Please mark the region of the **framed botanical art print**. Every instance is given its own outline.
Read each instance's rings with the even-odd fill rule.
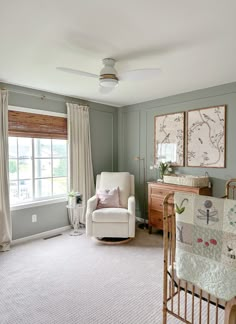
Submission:
[[[185,119],[185,115],[183,111],[182,112],[170,114],[155,116],[155,133],[154,137],[155,149],[155,159],[154,163],[158,164],[161,162],[165,162],[170,161],[173,166],[184,166],[184,135]]]
[[[196,167],[206,167],[225,168],[225,141],[226,105],[221,106],[211,107],[188,111],[187,116],[187,166]]]

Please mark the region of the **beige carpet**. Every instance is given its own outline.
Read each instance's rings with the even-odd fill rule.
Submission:
[[[0,324],[7,324],[116,324],[162,324],[162,267],[163,257],[161,233],[149,235],[147,231],[138,229],[136,239],[125,245],[113,246],[103,245],[84,235],[76,237],[69,236],[67,231],[63,235],[49,240],[38,240],[15,246],[8,252],[0,254]],[[180,323],[176,319],[171,319],[168,323]]]
[[[70,237],[66,231],[62,236],[47,240],[36,240],[29,243],[14,246],[10,252],[0,254],[0,324],[41,323],[45,324],[54,323],[104,324],[143,323],[161,323],[162,267],[162,235],[149,235],[146,231],[138,230],[136,239],[126,245],[116,246],[105,246],[84,235],[77,237]]]

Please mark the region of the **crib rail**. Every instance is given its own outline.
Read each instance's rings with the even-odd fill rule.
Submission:
[[[195,323],[204,324],[223,324],[221,323],[230,324],[236,324],[236,318],[235,316],[231,323],[229,319],[224,318],[226,312],[223,310],[230,304],[222,301],[207,293],[198,287],[186,281],[178,279],[175,273],[175,261],[176,239],[176,224],[173,195],[172,192],[165,197],[164,202],[164,261],[163,284],[163,324],[167,324],[167,320],[172,314],[176,319],[176,324],[181,322],[191,324]],[[173,324],[173,318],[171,322]]]

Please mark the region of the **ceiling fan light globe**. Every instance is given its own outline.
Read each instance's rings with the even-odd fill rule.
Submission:
[[[100,82],[100,86],[107,88],[113,88],[117,86],[118,84],[118,80],[114,79],[104,78],[106,79],[100,79],[99,84]]]

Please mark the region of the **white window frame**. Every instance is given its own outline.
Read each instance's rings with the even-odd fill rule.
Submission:
[[[65,194],[54,196],[45,197],[39,198],[34,198],[35,196],[35,168],[34,145],[34,138],[30,137],[32,141],[32,159],[31,157],[32,165],[32,190],[33,200],[15,204],[10,206],[11,211],[22,209],[40,206],[57,203],[64,202],[68,201],[67,200],[67,195]],[[67,118],[67,114],[54,112],[46,110],[41,110],[22,107],[8,105],[8,110],[15,111],[25,112],[37,114],[61,117]],[[68,171],[67,173],[67,191],[68,189],[69,180],[68,175]],[[51,170],[52,176],[48,178],[52,179],[57,177],[53,177],[53,170]],[[17,176],[17,181],[19,187],[19,176]],[[68,158],[68,144],[67,146],[67,157],[63,158]],[[16,160],[19,160],[18,155],[18,150],[17,152],[17,156]],[[52,151],[51,154],[51,158],[50,156],[51,161],[53,160],[52,155]],[[17,166],[17,173],[19,172],[18,165]],[[53,168],[53,163],[51,163],[51,168]],[[52,142],[51,144],[51,151],[52,149]],[[68,168],[68,163],[67,165],[67,170]],[[52,182],[52,187],[53,185],[53,180]],[[48,179],[46,178],[41,178],[44,179]],[[11,137],[15,137],[17,136],[13,136]],[[59,177],[57,178],[61,178],[63,177]]]

